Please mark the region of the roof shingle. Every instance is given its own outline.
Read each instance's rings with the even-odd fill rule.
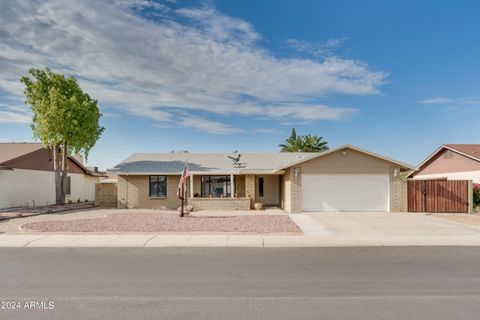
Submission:
[[[480,144],[445,144],[445,146],[452,149],[470,156],[480,161]]]
[[[185,163],[188,163],[189,171],[193,173],[216,174],[257,173],[269,173],[275,169],[303,159],[313,158],[321,153],[241,153],[240,162],[244,166],[241,168],[236,168],[229,157],[236,157],[236,154],[230,153],[175,153],[134,153],[125,160],[113,168],[112,171],[122,174],[146,174],[150,173],[179,174],[182,170]]]
[[[39,143],[31,143],[21,142],[19,143],[0,143],[0,164],[4,163],[11,160],[43,148],[43,144]]]

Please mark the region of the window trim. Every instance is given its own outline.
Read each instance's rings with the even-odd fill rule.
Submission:
[[[71,176],[66,175],[68,176],[66,178],[65,195],[70,196],[71,194]]]
[[[158,199],[160,199],[167,198],[168,188],[168,180],[166,175],[149,175],[148,181],[149,189],[149,195],[148,193],[149,198]],[[152,195],[152,183],[151,178],[153,177],[157,177],[157,183],[159,183],[158,178],[160,177],[164,177],[165,187],[165,194],[163,195]]]
[[[259,177],[259,197],[264,197],[264,177],[262,176],[263,177]]]
[[[231,176],[229,175],[203,175],[201,176],[200,177],[200,189],[201,187],[200,197],[209,198],[209,197],[216,198],[220,198],[223,196],[214,196],[210,194],[206,195],[204,193],[204,185],[203,178],[206,177],[209,179],[208,186],[209,193],[210,193],[211,185],[211,177],[225,177],[228,181],[226,190],[225,195],[223,195],[224,198],[228,198],[231,197],[232,187],[232,183],[235,183],[235,175],[233,181],[230,180]],[[229,194],[228,189],[230,189],[230,193]]]

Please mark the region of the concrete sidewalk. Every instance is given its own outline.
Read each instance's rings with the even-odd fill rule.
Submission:
[[[425,214],[373,212],[351,213],[338,213],[306,213],[289,215],[292,219],[301,229],[304,234],[276,234],[200,233],[183,234],[163,233],[68,233],[64,234],[52,233],[35,233],[7,232],[0,235],[0,247],[331,247],[372,246],[480,246],[480,227],[468,225]],[[48,217],[43,219],[58,219],[58,217]],[[95,216],[101,216],[103,212],[99,211]],[[87,214],[92,215],[92,211]]]
[[[0,235],[0,247],[340,247],[363,246],[480,246],[480,234],[474,233],[465,235],[372,235],[350,236],[328,235],[319,236],[305,235],[191,235],[183,234],[179,235],[169,234],[112,234],[107,235],[87,234],[18,234]]]

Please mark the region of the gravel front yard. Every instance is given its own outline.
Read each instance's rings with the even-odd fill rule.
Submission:
[[[15,208],[7,209],[0,210],[0,220],[6,219],[19,218],[30,217],[32,216],[53,213],[53,214],[77,210],[93,209],[95,206],[93,202],[82,202],[80,203],[76,203],[61,205],[54,205],[38,207]]]
[[[165,212],[157,213],[149,212],[145,213],[139,212],[126,212],[124,213],[115,213],[109,214],[105,217],[70,220],[48,221],[42,221],[23,224],[22,228],[33,231],[48,232],[231,232],[254,233],[301,233],[299,227],[293,222],[289,216],[283,215],[245,215],[205,216],[197,216],[193,215],[189,217],[180,218],[177,213],[171,212]]]

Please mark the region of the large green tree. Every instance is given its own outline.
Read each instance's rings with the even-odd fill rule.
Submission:
[[[329,149],[328,144],[322,137],[315,135],[310,134],[297,136],[295,129],[293,127],[290,137],[285,140],[284,143],[280,144],[281,152],[318,152],[325,151]]]
[[[67,162],[70,155],[83,155],[87,160],[89,152],[101,135],[104,130],[99,123],[101,116],[96,100],[92,99],[88,94],[84,93],[73,76],[69,77],[53,72],[49,69],[41,70],[31,68],[27,76],[22,77],[20,81],[25,84],[25,103],[30,105],[33,112],[32,126],[33,136],[53,151],[56,192],[56,204],[65,204],[65,198],[67,179]]]

